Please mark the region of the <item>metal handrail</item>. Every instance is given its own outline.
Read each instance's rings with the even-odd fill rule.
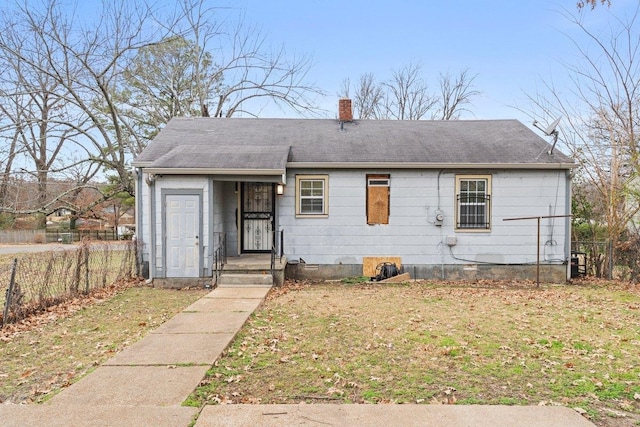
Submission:
[[[282,258],[284,253],[284,230],[280,230],[278,234],[278,238],[276,241],[275,237],[277,236],[275,231],[272,241],[270,267],[273,282],[275,285],[275,261],[278,256],[280,262],[282,262]]]
[[[275,262],[276,248],[275,244],[272,244],[270,264],[270,267],[272,279],[272,284],[275,284]]]
[[[213,274],[215,278],[215,282],[217,283],[221,273],[227,261],[226,242],[226,233],[222,232],[217,233],[213,233],[218,235],[218,243],[217,247],[214,251],[213,256]]]
[[[282,258],[284,254],[284,229],[283,229],[281,230],[280,231],[279,250],[279,254],[280,262],[282,262]]]

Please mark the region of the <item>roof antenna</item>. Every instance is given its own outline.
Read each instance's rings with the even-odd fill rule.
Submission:
[[[561,118],[559,117],[551,123],[548,127],[544,128],[538,122],[534,120],[533,125],[540,130],[547,136],[553,136],[553,143],[548,153],[550,155],[552,154],[557,142],[559,133],[557,129],[558,124]]]

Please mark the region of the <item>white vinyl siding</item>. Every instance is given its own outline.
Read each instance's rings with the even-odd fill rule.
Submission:
[[[565,203],[567,182],[566,171],[494,171],[483,176],[491,178],[491,229],[480,232],[460,232],[456,227],[456,177],[455,173],[441,173],[438,179],[438,171],[410,170],[374,170],[332,170],[327,174],[330,181],[325,193],[330,206],[330,215],[320,222],[313,216],[296,215],[296,196],[293,190],[278,199],[280,227],[284,232],[286,256],[292,260],[301,258],[310,264],[362,264],[362,256],[401,256],[403,264],[425,264],[429,265],[458,264],[472,262],[527,263],[536,261],[536,240],[537,230],[535,222],[518,224],[501,219],[526,215],[566,214],[569,208]],[[393,189],[390,193],[389,225],[371,226],[366,223],[367,190],[366,185],[367,174],[393,174]],[[549,219],[542,222],[542,242],[545,246],[545,259],[554,260],[563,258],[566,222],[561,219]],[[434,212],[438,209],[444,214],[443,224],[439,227],[433,223]],[[286,181],[294,182],[304,172],[292,168]],[[457,244],[450,248],[442,243],[447,236],[457,236]],[[309,175],[322,172],[315,169],[310,173],[305,170]]]

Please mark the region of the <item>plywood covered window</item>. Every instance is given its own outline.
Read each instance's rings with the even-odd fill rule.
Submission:
[[[390,175],[367,175],[367,224],[373,225],[376,224],[389,224],[390,206]]]

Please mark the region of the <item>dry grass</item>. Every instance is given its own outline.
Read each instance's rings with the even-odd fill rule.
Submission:
[[[75,297],[80,293],[86,294],[95,289],[107,286],[123,279],[131,279],[134,273],[135,259],[135,248],[131,242],[114,244],[86,241],[78,245],[70,246],[68,250],[53,250],[0,256],[0,283],[7,288],[11,281],[14,259],[16,259],[15,283],[11,306],[5,323],[13,322],[31,315],[47,307]],[[0,295],[0,306],[4,308],[7,293],[3,291]]]
[[[582,285],[523,287],[491,285],[487,287],[413,283],[400,285],[340,284],[290,285],[272,292],[269,299],[252,317],[188,402],[192,404],[215,403],[283,403],[335,401],[341,403],[434,403],[563,405],[581,408],[600,425],[639,425],[640,415],[640,293],[638,289],[619,285]]]
[[[44,314],[30,317],[16,324],[7,325],[0,333],[0,403],[5,401],[14,403],[39,402],[47,399],[61,388],[69,385],[128,345],[133,343],[170,318],[204,294],[206,290],[165,290],[139,286],[135,287],[122,286],[105,288],[102,292],[88,296],[80,296],[63,304],[49,308]]]

